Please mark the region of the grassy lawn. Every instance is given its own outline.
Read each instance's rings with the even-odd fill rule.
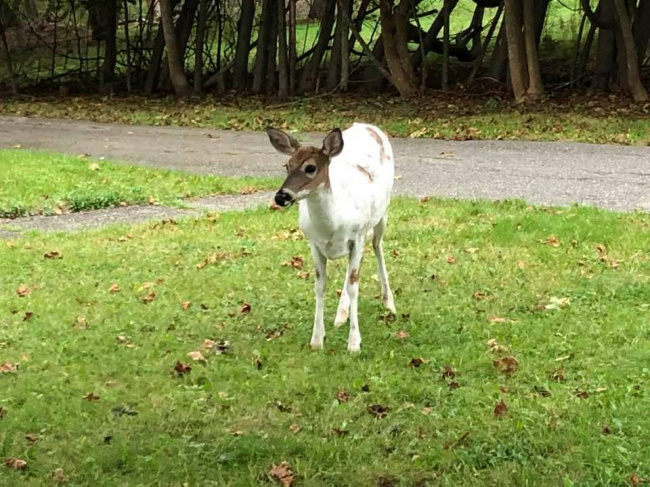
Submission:
[[[255,97],[227,97],[209,96],[179,103],[175,98],[115,97],[86,96],[74,97],[43,97],[32,100],[10,99],[0,106],[0,114],[39,117],[66,118],[132,124],[206,127],[235,130],[262,130],[269,124],[305,131],[328,131],[334,126],[345,126],[354,121],[363,121],[380,125],[390,136],[458,140],[481,139],[550,140],[643,145],[650,145],[650,122],[645,107],[632,103],[628,98],[591,94],[568,98],[550,98],[536,105],[514,107],[510,98],[477,96],[451,92],[407,102],[390,96],[365,97],[361,95],[335,96],[297,100],[290,103],[279,103]]]
[[[199,176],[178,172],[149,169],[128,165],[44,152],[0,149],[0,173],[2,177],[0,188],[0,218],[9,218],[31,214],[54,214],[69,211],[79,211],[126,205],[156,203],[172,205],[182,203],[183,198],[221,194],[227,194],[274,187],[274,182],[253,178],[231,179],[213,176]]]
[[[0,245],[0,412],[0,457],[27,461],[25,471],[0,466],[1,485],[51,485],[54,478],[68,477],[70,485],[259,485],[292,472],[297,485],[349,486],[436,485],[625,485],[650,476],[650,433],[647,416],[650,409],[650,258],[646,244],[650,239],[650,214],[621,214],[575,207],[561,210],[534,208],[518,202],[397,201],[393,203],[386,241],[388,264],[399,316],[386,317],[375,295],[379,292],[374,260],[368,254],[362,276],[360,311],[363,352],[351,357],[346,351],[347,328],[333,329],[337,290],[343,277],[343,261],[331,266],[326,308],[328,319],[325,351],[308,350],[313,313],[311,266],[306,243],[295,230],[297,212],[254,212],[65,235],[32,235]],[[206,361],[193,361],[190,352],[200,352]]]

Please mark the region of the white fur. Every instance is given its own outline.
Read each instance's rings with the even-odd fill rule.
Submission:
[[[316,189],[299,202],[299,225],[309,241],[318,276],[316,284],[316,308],[314,326],[311,342],[312,348],[322,348],[325,332],[323,319],[324,297],[326,285],[326,262],[347,256],[349,260],[348,270],[337,312],[335,327],[350,319],[350,330],[348,342],[348,351],[359,352],[361,340],[357,318],[358,282],[349,282],[350,271],[355,271],[359,275],[365,240],[373,230],[373,246],[378,262],[383,304],[394,313],[395,309],[384,261],[382,246],[382,238],[387,219],[387,214],[394,177],[394,162],[392,148],[386,135],[375,126],[356,123],[343,132],[344,147],[341,153],[331,159],[329,170],[330,186]],[[385,157],[381,157],[381,147],[368,129],[381,136]]]

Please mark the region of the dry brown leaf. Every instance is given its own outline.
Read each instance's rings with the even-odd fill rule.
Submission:
[[[209,350],[213,348],[215,346],[215,342],[213,340],[209,339],[204,339],[204,341],[201,347],[202,348],[205,350]]]
[[[68,477],[61,468],[57,468],[51,473],[52,481],[56,484],[63,484],[68,482]]]
[[[516,358],[512,356],[508,356],[501,359],[493,361],[493,365],[497,368],[503,373],[507,375],[511,375],[517,372],[519,364]]]
[[[49,260],[61,259],[62,257],[62,255],[57,251],[49,251],[44,254],[44,259],[51,259]]]
[[[451,264],[455,264],[456,262],[456,261],[455,257],[451,256],[450,255],[447,259],[447,263]]]
[[[175,365],[173,370],[175,371],[178,376],[182,376],[190,372],[191,372],[192,368],[187,364],[185,364],[179,361],[177,361]]]
[[[19,297],[25,297],[31,294],[32,290],[28,287],[24,285],[20,285],[16,290],[16,294],[17,293]]]
[[[518,260],[517,263],[518,268],[523,270],[526,266],[525,262],[521,260]]]
[[[339,403],[339,404],[348,402],[349,400],[349,393],[346,391],[342,390],[337,392],[337,399]]]
[[[206,360],[202,353],[199,351],[192,351],[187,354],[193,361],[200,362],[206,362]]]
[[[645,481],[635,472],[633,472],[630,477],[629,480],[631,486],[635,487],[639,485]]]
[[[11,457],[12,458],[7,458],[5,461],[5,465],[10,468],[16,470],[25,470],[27,467],[27,462],[23,460],[17,458]]]
[[[433,410],[433,408],[431,407],[424,407],[421,412],[425,415],[429,415]]]
[[[456,377],[457,373],[450,365],[445,365],[443,369],[443,371],[441,375],[441,379],[445,379],[448,378],[452,379]]]
[[[420,202],[424,204],[425,203],[426,203],[432,199],[432,196],[426,196],[421,198]]]
[[[243,314],[249,314],[251,311],[251,306],[250,304],[245,302],[245,303],[242,304],[240,311]]]
[[[399,330],[401,331],[397,331],[394,335],[395,338],[399,340],[404,340],[409,337],[409,333],[403,330]]]
[[[423,358],[414,358],[409,362],[408,366],[412,368],[416,368],[421,366],[422,365],[430,363],[430,360]]]
[[[292,423],[289,427],[290,431],[291,431],[295,434],[297,434],[300,430],[301,432],[301,426],[296,423]]]
[[[493,317],[490,317],[490,322],[493,323],[503,323],[507,321],[507,319],[502,317],[495,316],[491,316]]]
[[[18,369],[19,365],[20,364],[12,364],[8,362],[2,362],[0,365],[0,373],[6,374],[9,373],[16,373]]]
[[[494,410],[494,415],[499,418],[504,416],[507,412],[508,411],[508,407],[506,403],[502,400],[495,405]]]
[[[152,302],[153,302],[156,297],[156,293],[152,291],[152,292],[149,293],[142,298],[143,303],[148,304]]]
[[[2,407],[0,407],[0,420],[2,419],[6,416],[7,412],[7,410]]]
[[[114,283],[110,286],[109,291],[109,292],[113,293],[117,293],[120,292],[120,287],[118,283]]]
[[[85,316],[78,316],[74,324],[74,328],[82,330],[87,330],[88,326]]]
[[[398,249],[393,249],[391,253],[392,256],[396,258],[400,256],[401,255],[401,251]]]
[[[186,301],[181,304],[182,309],[187,310],[191,307],[191,303],[190,301]]]
[[[100,398],[100,396],[99,396],[93,392],[89,392],[83,396],[84,399],[90,402],[98,401]]]
[[[388,407],[383,406],[379,404],[375,404],[370,406],[367,409],[370,414],[374,416],[378,419],[384,418],[388,413],[391,409]]]
[[[294,478],[294,474],[289,463],[285,461],[283,461],[278,465],[273,464],[271,469],[269,472],[269,476],[280,483],[284,487],[289,487],[293,484]]]
[[[449,387],[452,391],[453,390],[460,388],[460,386],[459,382],[455,381],[453,381],[449,383]]]
[[[559,247],[561,244],[559,238],[555,236],[552,236],[548,238],[545,243],[553,247]]]
[[[33,317],[34,313],[31,311],[26,311],[23,317],[23,322],[27,322],[28,321]]]
[[[291,267],[295,269],[302,269],[303,267],[304,261],[303,257],[299,256],[296,256],[292,257],[291,261],[286,261],[282,263],[282,266],[289,267]]]

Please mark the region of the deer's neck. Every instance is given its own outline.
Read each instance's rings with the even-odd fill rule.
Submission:
[[[334,195],[330,187],[323,187],[314,192],[304,200],[312,225],[325,234],[336,229],[338,217],[338,209]]]

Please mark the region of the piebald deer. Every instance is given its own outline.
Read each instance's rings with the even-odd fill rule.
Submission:
[[[316,280],[315,287],[316,302],[313,332],[310,344],[313,349],[322,349],[325,335],[324,320],[324,296],[326,288],[326,262],[348,256],[349,263],[334,325],[338,327],[350,320],[348,351],[359,352],[361,341],[357,313],[360,269],[366,237],[372,232],[372,244],[378,263],[382,304],[395,314],[394,298],[390,289],[383,253],[382,240],[387,221],[387,214],[394,177],[394,164],[392,147],[386,135],[375,126],[355,123],[343,132],[338,128],[333,130],[324,138],[322,148],[302,146],[296,139],[280,130],[269,127],[266,131],[272,144],[276,150],[291,157],[286,165],[287,177],[275,197],[275,203],[284,208],[299,201],[299,225],[309,241],[315,267]]]

